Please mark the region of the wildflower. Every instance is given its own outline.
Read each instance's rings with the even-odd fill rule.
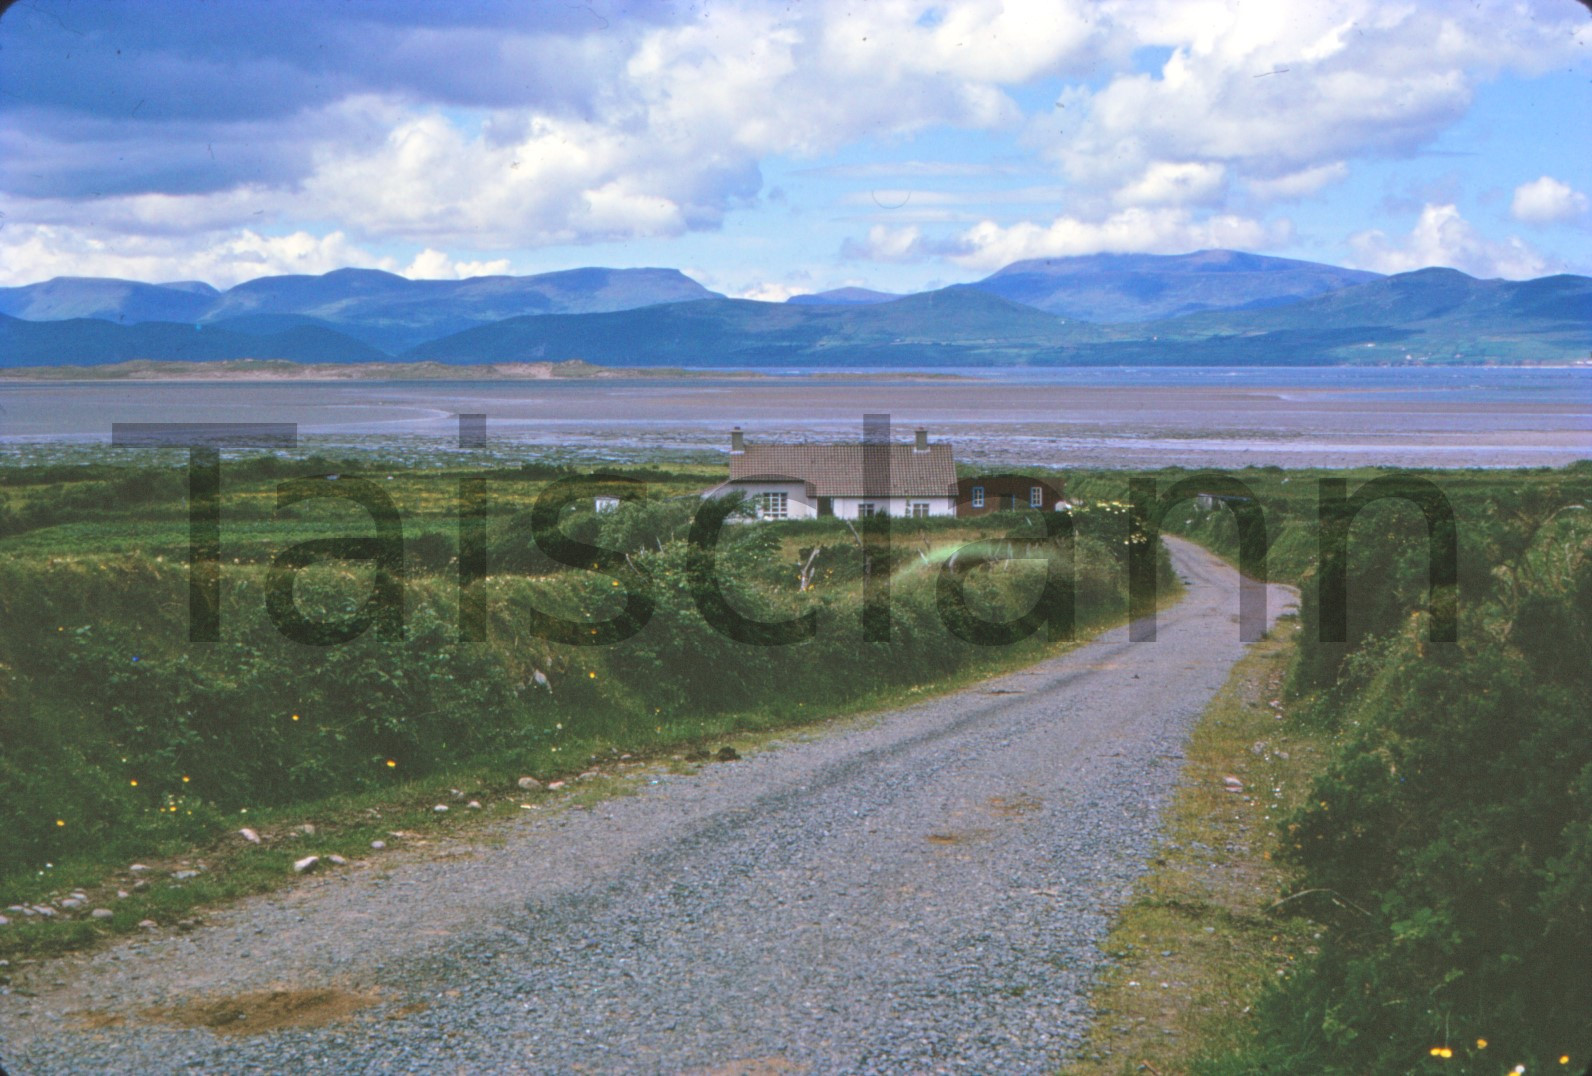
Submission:
[[[136,779],[131,779],[129,783],[131,787],[137,787],[139,783]]]
[[[55,823],[58,827],[64,827],[67,823],[62,819],[57,819]]]
[[[385,763],[388,768],[396,768],[398,762],[394,759],[388,758]]]
[[[1485,1049],[1489,1042],[1484,1038],[1478,1038],[1476,1041],[1476,1045],[1477,1049]]]

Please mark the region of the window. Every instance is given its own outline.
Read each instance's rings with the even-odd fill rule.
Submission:
[[[757,510],[760,518],[771,519],[783,519],[788,518],[788,493],[782,492],[768,492],[757,495]]]
[[[971,506],[974,508],[983,508],[985,505],[985,491],[983,486],[974,486],[971,491]]]
[[[1036,485],[1030,488],[1029,497],[1029,503],[1030,507],[1039,508],[1043,506],[1043,487]]]
[[[858,517],[869,517],[876,514],[876,505],[871,502],[862,502],[858,504],[857,513]]]
[[[909,502],[909,513],[912,518],[924,518],[929,516],[930,512],[930,504],[927,502]]]

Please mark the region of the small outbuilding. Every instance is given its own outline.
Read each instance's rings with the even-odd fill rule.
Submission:
[[[1026,509],[1052,511],[1069,507],[1063,496],[1063,485],[1058,479],[1040,479],[1014,473],[961,478],[957,484],[956,515],[966,517],[979,516],[993,512]]]

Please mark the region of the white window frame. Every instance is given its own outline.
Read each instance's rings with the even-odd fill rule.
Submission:
[[[784,491],[768,491],[757,494],[757,511],[760,519],[785,519],[789,518],[788,494]]]
[[[873,502],[859,502],[857,506],[857,514],[858,518],[870,517],[874,515],[878,512],[877,505]]]
[[[908,502],[908,514],[910,518],[926,518],[930,516],[931,512],[931,506],[929,502]]]
[[[1029,506],[1035,508],[1043,508],[1043,487],[1039,485],[1034,485],[1030,487],[1029,496]]]
[[[976,486],[971,488],[971,506],[974,508],[981,508],[985,507],[985,488],[982,486]]]

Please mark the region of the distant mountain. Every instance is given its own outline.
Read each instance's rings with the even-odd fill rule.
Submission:
[[[408,350],[402,358],[456,363],[583,360],[612,366],[732,366],[989,365],[1022,362],[1035,351],[1102,338],[1093,326],[1067,324],[1046,313],[962,286],[874,304],[810,305],[723,299],[657,306],[605,314],[520,317],[460,333]]]
[[[1592,343],[1592,278],[1564,275],[1528,281],[1479,280],[1451,269],[1429,269],[1387,277],[1232,252],[1212,251],[1172,258],[1124,255],[1019,263],[984,281],[899,297],[856,288],[780,303],[724,299],[673,270],[582,269],[533,277],[485,277],[462,281],[414,281],[369,269],[263,279],[219,293],[205,286],[64,278],[23,288],[0,289],[0,308],[27,310],[30,319],[0,315],[0,366],[255,358],[312,363],[431,361],[451,364],[584,361],[619,367],[762,367],[1066,365],[1323,365],[1348,363],[1585,361]],[[1037,280],[1050,298],[1091,296],[1096,309],[1214,307],[1176,316],[1104,323],[1063,316],[991,291],[992,283],[1039,302]]]
[[[816,293],[795,295],[788,298],[786,302],[798,305],[851,305],[889,302],[901,298],[900,294],[883,292],[859,287],[844,287]]]
[[[1266,338],[1286,355],[1304,348],[1320,363],[1384,361],[1569,361],[1586,359],[1592,346],[1592,278],[1565,274],[1526,281],[1480,280],[1453,269],[1429,268],[1372,281],[1285,306],[1254,310],[1211,312],[1139,327],[1139,336],[1151,336],[1176,346],[1252,351],[1263,347]]]
[[[1290,303],[1341,288],[1380,279],[1378,274],[1301,261],[1223,250],[1207,250],[1184,255],[1106,254],[1019,261],[970,286],[1068,318],[1101,323],[1142,322],[1216,309],[1251,308]]]
[[[150,321],[197,322],[213,305],[220,293],[206,285],[181,284],[159,285],[106,278],[59,277],[44,282],[25,286],[0,288],[0,314],[33,321],[50,321],[80,318],[95,318],[127,324]]]
[[[61,278],[22,287],[0,288],[0,314],[36,321],[95,318],[126,324],[158,321],[214,324],[263,314],[306,318],[393,353],[439,336],[523,314],[599,312],[718,296],[676,270],[584,268],[530,276],[493,276],[456,280],[414,280],[377,270],[344,269],[317,276],[294,275],[256,278],[221,293],[198,281],[156,285],[98,278]]]
[[[298,362],[348,363],[385,361],[390,355],[323,326],[303,325],[265,334],[248,334],[225,329],[164,322],[124,325],[100,319],[79,319],[34,322],[0,315],[0,367],[55,365],[100,365],[137,360],[213,361],[223,359],[288,359]]]

